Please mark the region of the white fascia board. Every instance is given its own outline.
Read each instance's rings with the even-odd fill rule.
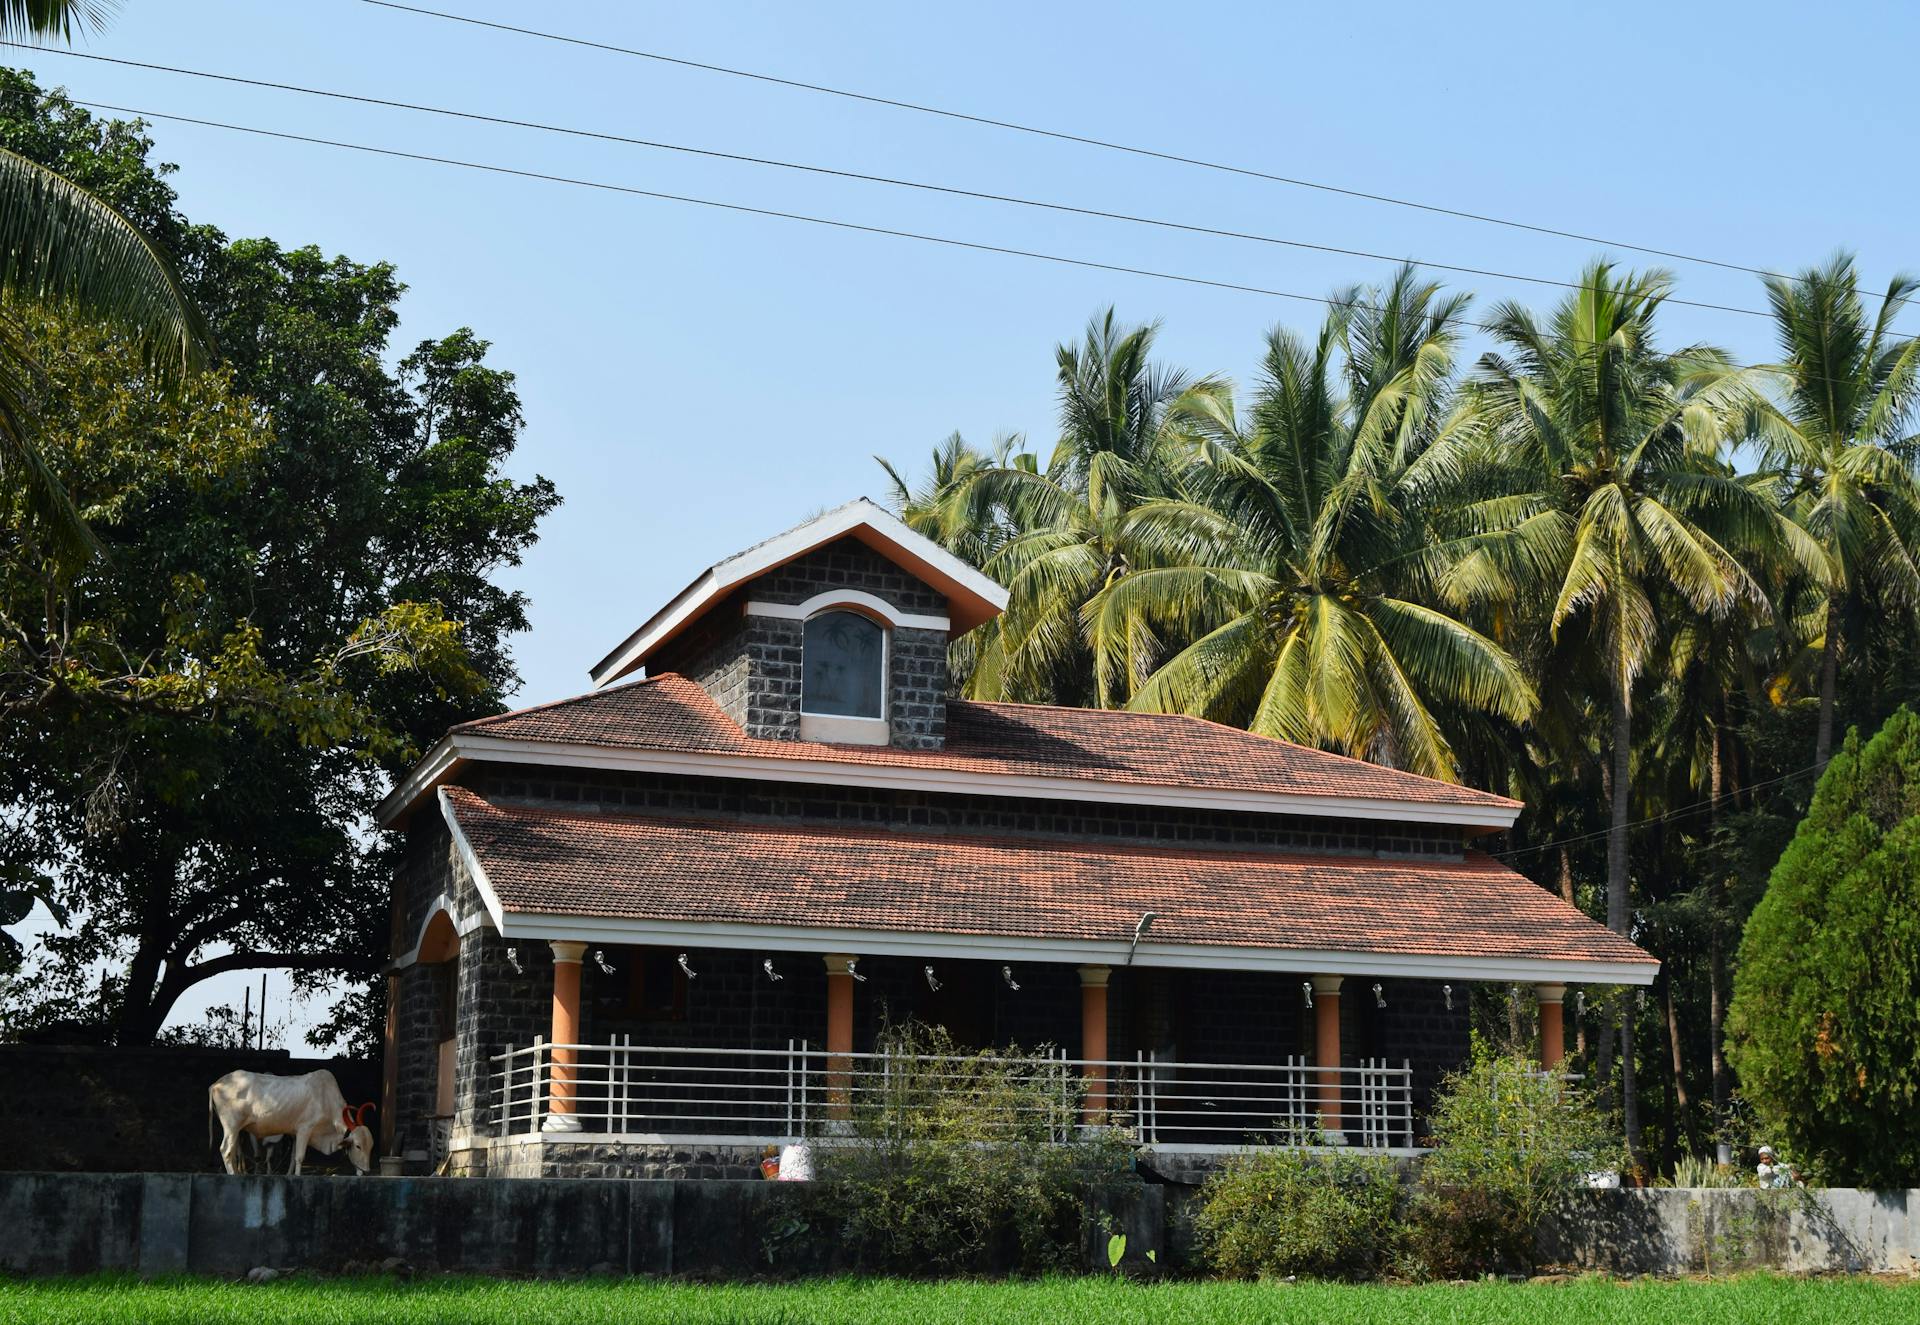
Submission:
[[[863,497],[713,565],[589,672],[595,688],[603,688],[626,673],[657,644],[711,601],[737,585],[864,526],[964,590],[1003,611],[1008,601],[1007,589]]]
[[[937,959],[1096,964],[1119,968],[1128,965],[1130,935],[1109,941],[713,922],[670,921],[516,912],[509,912],[501,932],[507,938],[663,945]],[[1565,984],[1650,985],[1659,971],[1658,963],[1430,955],[1155,942],[1143,939],[1131,956],[1134,967],[1200,970],[1246,970],[1308,975],[1326,974],[1488,982],[1545,982]]]
[[[946,631],[950,629],[950,617],[901,613],[890,604],[876,595],[861,590],[827,590],[797,605],[750,600],[745,606],[746,615],[805,621],[823,610],[838,607],[859,606],[894,627]]]
[[[393,788],[374,809],[373,818],[382,827],[390,827],[425,794],[445,781],[462,761],[456,749],[454,736],[450,734],[441,738],[428,752]]]
[[[596,689],[602,689],[620,679],[656,644],[679,628],[686,620],[699,611],[719,593],[715,570],[710,568],[591,669],[590,679]]]
[[[454,847],[474,883],[483,905],[496,930],[505,936],[507,932],[503,907],[479,859],[459,823],[445,788],[439,788],[437,795],[442,815],[449,829]]]
[[[1123,783],[1057,776],[976,773],[919,766],[603,746],[490,737],[477,733],[456,733],[449,737],[461,759],[735,778],[946,793],[1044,799],[1452,825],[1498,830],[1511,826],[1521,806],[1469,806],[1400,801],[1384,798],[1322,796]]]

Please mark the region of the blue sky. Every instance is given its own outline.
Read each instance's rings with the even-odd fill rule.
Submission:
[[[1270,325],[1313,326],[1314,305],[881,238],[155,121],[187,215],[227,230],[395,264],[410,287],[397,349],[467,324],[517,376],[529,421],[516,471],[551,476],[566,499],[514,582],[532,597],[533,631],[517,644],[528,703],[583,690],[587,667],[702,567],[814,511],[884,487],[875,452],[915,465],[951,430],[983,444],[1005,429],[1051,444],[1052,347],[1110,303],[1129,321],[1161,319],[1163,360],[1248,381]],[[1920,45],[1920,8],[1890,4],[1807,9],[1783,4],[1431,5],[691,5],[441,0],[464,14],[1094,136],[1761,268],[1795,271],[1847,246],[1871,283],[1920,262],[1913,223],[1920,187],[1897,145],[1911,112],[1900,68]],[[359,1],[132,0],[82,50],[1565,280],[1597,246],[1127,156],[396,12]],[[924,194],[13,51],[3,57],[86,100],[243,123],[1310,294],[1384,277],[1387,264]],[[1709,340],[1753,360],[1774,350],[1763,318],[1676,306],[1665,319],[1671,341]],[[1762,309],[1756,276],[1671,261],[1684,298]],[[1550,303],[1551,288],[1463,275],[1448,280],[1481,296]]]

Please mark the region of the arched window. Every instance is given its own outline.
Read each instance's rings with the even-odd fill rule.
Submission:
[[[885,684],[885,629],[870,618],[852,611],[834,610],[815,615],[805,623],[802,710],[807,715],[884,718]]]

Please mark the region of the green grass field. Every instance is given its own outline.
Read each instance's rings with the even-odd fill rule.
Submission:
[[[359,1322],[565,1323],[672,1322],[676,1325],[854,1325],[1020,1322],[1055,1325],[1294,1322],[1329,1325],[1441,1322],[1465,1325],[1754,1325],[1920,1323],[1920,1284],[1860,1278],[1796,1279],[1756,1275],[1721,1281],[1613,1281],[1601,1279],[1407,1287],[1204,1283],[1144,1286],[1117,1280],[1086,1278],[1009,1283],[851,1279],[780,1285],[703,1285],[638,1281],[533,1282],[466,1279],[295,1279],[262,1286],[201,1280],[146,1283],[110,1278],[0,1282],[0,1322],[181,1322],[190,1325],[352,1325]]]

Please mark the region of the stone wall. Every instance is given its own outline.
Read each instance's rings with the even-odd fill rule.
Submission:
[[[762,822],[857,825],[899,832],[994,835],[1130,844],[1393,857],[1459,858],[1463,850],[1459,830],[1448,826],[1073,801],[935,793],[904,790],[481,762],[475,761],[457,779],[488,798],[573,809],[626,811]]]
[[[799,739],[803,656],[803,622],[745,613],[749,601],[795,605],[830,590],[856,590],[874,595],[904,615],[945,616],[948,609],[945,597],[850,536],[833,542],[745,584],[709,608],[703,619],[649,660],[648,673],[679,672],[702,686],[731,718],[756,738]],[[940,749],[944,744],[946,695],[948,687],[947,633],[900,626],[888,631],[888,715],[893,746],[911,749]]]
[[[221,1167],[210,1128],[208,1088],[229,1071],[243,1069],[281,1075],[298,1075],[323,1068],[332,1071],[349,1103],[380,1100],[379,1064],[357,1059],[294,1058],[288,1052],[179,1047],[130,1048],[0,1044],[0,1170],[207,1172]],[[329,1162],[310,1153],[309,1163]]]
[[[0,1242],[0,1273],[23,1275],[116,1273],[240,1275],[257,1266],[335,1271],[398,1258],[417,1271],[491,1275],[652,1274],[742,1279],[843,1272],[857,1269],[840,1240],[815,1228],[799,1237],[778,1237],[781,1229],[809,1229],[815,1186],[757,1181],[420,1179],[0,1173],[0,1224],[13,1232]],[[1635,1274],[1717,1273],[1762,1267],[1793,1272],[1920,1273],[1920,1192],[1655,1190],[1590,1193],[1541,1235],[1546,1263]],[[1119,1226],[1128,1236],[1126,1268],[1145,1274],[1191,1271],[1187,1187],[1131,1186],[1103,1203],[1089,1224]],[[1106,1274],[1105,1237],[1089,1237],[1082,1250],[1085,1268]]]
[[[850,1272],[861,1268],[819,1210],[817,1185],[750,1181],[561,1179],[344,1179],[115,1174],[88,1175],[0,1174],[0,1218],[16,1235],[0,1241],[0,1273],[12,1275],[187,1274],[238,1277],[259,1266],[327,1272],[366,1270],[395,1257],[414,1272],[494,1276],[643,1275],[752,1280]],[[1168,1245],[1170,1188],[1134,1185],[1097,1199],[1088,1213],[1080,1263],[1091,1272],[1107,1273],[1105,1228],[1115,1226],[1128,1234],[1127,1269],[1153,1274],[1177,1267]]]

